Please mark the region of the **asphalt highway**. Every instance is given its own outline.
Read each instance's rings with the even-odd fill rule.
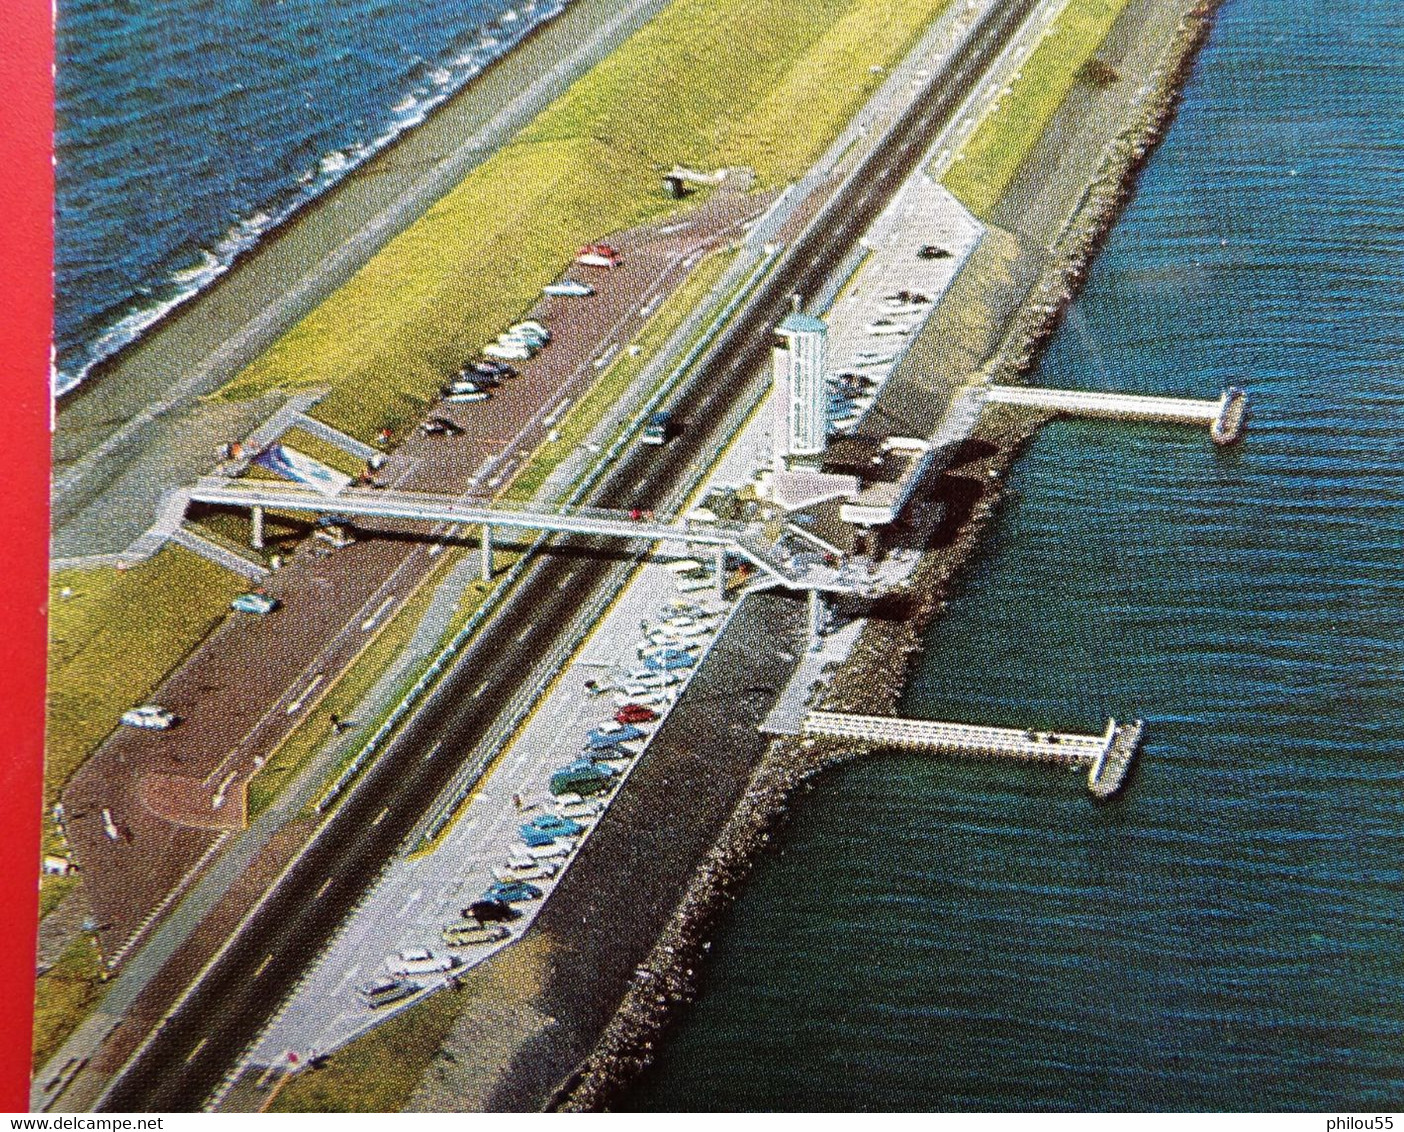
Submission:
[[[592,538],[559,538],[530,571],[438,689],[347,797],[338,811],[164,1024],[139,1051],[99,1106],[106,1111],[193,1111],[205,1102],[449,781],[457,766],[454,753],[466,754],[490,728],[558,635],[572,625],[583,602],[610,574],[620,549]],[[753,383],[767,360],[771,327],[788,309],[791,293],[813,294],[906,177],[933,133],[956,108],[1036,2],[1011,0],[992,11],[899,122],[886,142],[873,150],[841,193],[785,254],[746,309],[703,356],[672,408],[685,427],[680,437],[662,448],[636,446],[627,452],[588,502],[612,508],[665,508],[700,454],[719,450],[729,410]]]

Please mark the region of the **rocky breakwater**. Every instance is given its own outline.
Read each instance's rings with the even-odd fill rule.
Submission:
[[[721,834],[700,864],[684,897],[646,960],[637,967],[626,995],[589,1057],[557,1093],[553,1107],[565,1111],[601,1111],[651,1063],[666,1026],[676,1009],[693,998],[717,922],[784,820],[792,799],[818,772],[863,754],[865,749],[838,741],[806,737],[773,742]],[[892,714],[905,686],[911,660],[931,622],[945,606],[997,509],[1007,471],[1050,415],[1006,406],[988,408],[976,429],[935,486],[935,495],[947,504],[947,515],[904,592],[894,595],[872,620],[816,705],[830,711]],[[1173,118],[1184,83],[1212,26],[1217,4],[1205,3],[1186,11],[1145,84],[1147,92],[1134,117],[1106,151],[1068,221],[1052,244],[1043,269],[982,372],[1001,382],[1019,381],[1032,371],[1068,306],[1080,289],[1093,259],[1133,192],[1136,177]]]
[[[719,837],[701,862],[677,910],[644,963],[638,967],[623,1001],[588,1059],[558,1094],[554,1107],[569,1111],[600,1111],[652,1061],[658,1040],[675,1008],[693,998],[715,925],[786,816],[791,798],[822,770],[866,753],[866,747],[806,736],[773,742]],[[1047,418],[1044,414],[1001,408],[988,414],[934,489],[948,506],[947,516],[905,590],[892,595],[869,621],[848,659],[841,665],[816,706],[835,711],[892,713],[906,683],[910,664],[931,621],[944,608],[998,509],[1005,473]]]

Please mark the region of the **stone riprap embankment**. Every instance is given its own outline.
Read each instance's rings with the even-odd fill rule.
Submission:
[[[783,821],[793,796],[821,771],[854,757],[852,745],[810,737],[774,741],[725,827],[701,863],[685,895],[648,958],[637,968],[625,998],[590,1056],[558,1093],[553,1107],[569,1111],[602,1110],[651,1063],[666,1026],[678,1006],[693,999],[715,925]],[[929,625],[946,604],[964,566],[976,555],[983,532],[995,514],[1006,472],[1049,416],[1007,408],[988,411],[978,430],[935,487],[949,511],[906,591],[890,600],[885,614],[873,618],[817,705],[827,710],[892,714],[906,684],[908,668]],[[1146,83],[1147,93],[1137,116],[1110,145],[1069,220],[1051,245],[1041,273],[1009,324],[997,350],[983,369],[991,378],[1010,384],[1031,373],[1067,306],[1079,291],[1093,258],[1134,190],[1136,176],[1172,120],[1184,82],[1212,26],[1215,5],[1202,4],[1185,13]]]

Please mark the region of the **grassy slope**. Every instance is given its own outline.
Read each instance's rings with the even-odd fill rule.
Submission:
[[[102,986],[99,981],[100,967],[91,937],[80,935],[69,946],[50,969],[37,979],[32,1047],[33,1065],[41,1068],[56,1052],[81,1021],[96,1004],[102,992]]]
[[[753,164],[765,182],[786,179],[806,167],[882,78],[868,69],[897,59],[948,0],[676,0],[668,8],[545,110],[516,140],[477,169],[231,383],[224,395],[244,398],[267,390],[325,384],[334,390],[315,412],[363,440],[385,423],[402,427],[422,412],[437,381],[535,300],[541,286],[556,276],[580,242],[637,223],[675,207],[661,192],[657,174],[677,161],[710,168],[725,164]]]
[[[977,215],[987,217],[1076,81],[1079,70],[1094,53],[1129,0],[1072,0],[1048,31],[997,108],[986,117],[965,144],[945,176],[943,183]]]
[[[62,785],[129,707],[144,700],[165,676],[225,615],[230,599],[247,587],[241,580],[197,555],[172,545],[141,565],[122,571],[111,569],[58,572],[51,578],[47,756],[45,770],[45,803],[51,805]],[[73,596],[59,596],[68,587]]]

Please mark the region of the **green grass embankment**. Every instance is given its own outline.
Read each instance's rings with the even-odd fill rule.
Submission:
[[[123,711],[147,699],[154,688],[226,615],[229,601],[247,587],[245,582],[212,563],[179,547],[168,546],[148,561],[127,569],[64,570],[50,579],[47,738],[44,784],[46,808],[53,804],[63,784],[118,721]]]
[[[59,1049],[67,1038],[96,1005],[103,989],[100,979],[102,969],[91,936],[79,935],[67,948],[50,969],[37,979],[32,1040],[32,1064],[37,1068],[42,1067]]]
[[[763,183],[793,178],[808,166],[883,77],[871,70],[896,61],[949,0],[677,0],[551,104],[509,144],[478,168],[228,385],[222,395],[237,398],[322,384],[333,390],[314,412],[331,424],[365,440],[386,424],[401,428],[421,415],[438,381],[535,301],[541,287],[559,274],[579,244],[676,208],[661,191],[658,175],[678,161],[705,169],[743,164],[755,167]]]
[[[1129,0],[1072,0],[1051,26],[998,105],[984,119],[962,147],[943,179],[944,185],[978,216],[987,217],[1048,125]]]

